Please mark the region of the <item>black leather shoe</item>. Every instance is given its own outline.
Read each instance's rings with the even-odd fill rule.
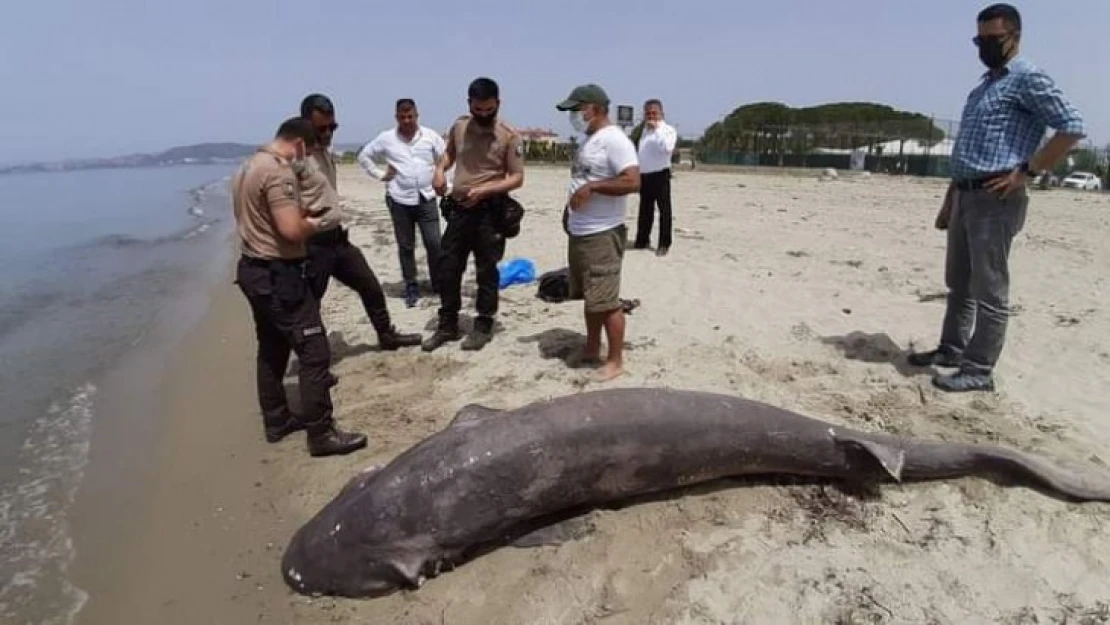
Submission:
[[[416,346],[421,344],[422,338],[420,334],[410,333],[398,333],[394,327],[390,327],[390,329],[386,332],[379,334],[378,338],[380,348],[384,351],[394,351],[402,347],[409,347]]]
[[[462,338],[458,330],[449,330],[437,329],[434,334],[422,343],[422,350],[426,352],[432,352],[448,342],[457,341]]]
[[[290,417],[283,425],[276,427],[265,427],[265,437],[268,443],[276,443],[282,440],[289,435],[305,429],[304,424],[294,417]]]
[[[480,350],[492,340],[492,332],[479,328],[474,328],[467,336],[460,346],[462,350],[471,351],[476,351]]]
[[[348,432],[343,432],[332,427],[322,433],[309,436],[307,442],[310,455],[314,457],[319,457],[335,455],[344,455],[363,448],[368,444],[367,437],[363,434]]]
[[[937,349],[929,351],[910,354],[907,359],[910,364],[917,367],[927,367],[931,366],[948,367],[958,367],[960,364],[960,358],[948,352]]]

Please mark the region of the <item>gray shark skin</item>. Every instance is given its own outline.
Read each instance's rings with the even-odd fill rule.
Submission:
[[[999,447],[920,440],[848,429],[751,400],[716,393],[650,388],[621,388],[575,394],[504,411],[471,404],[461,409],[449,426],[421,441],[382,467],[372,468],[352,478],[335,497],[295,533],[282,558],[283,579],[295,592],[308,595],[372,597],[421,586],[425,580],[470,559],[481,549],[496,548],[559,513],[728,477],[778,474],[839,479],[851,482],[908,481],[977,476],[1025,485],[1064,500],[1110,501],[1110,474],[1082,475],[1054,467],[1026,454]]]

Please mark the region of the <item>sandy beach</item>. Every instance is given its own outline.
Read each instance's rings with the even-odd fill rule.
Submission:
[[[584,339],[580,302],[549,304],[537,299],[535,284],[504,289],[493,343],[478,353],[462,352],[454,342],[429,355],[417,349],[383,353],[354,293],[334,283],[322,305],[341,383],[333,390],[339,423],[369,434],[369,449],[343,458],[312,459],[300,435],[273,446],[263,443],[253,390],[253,339],[247,307],[232,284],[221,286],[211,313],[191,340],[165,390],[167,420],[151,510],[113,566],[126,572],[95,587],[82,623],[119,623],[690,624],[775,623],[1110,623],[1110,505],[1066,504],[1025,488],[1005,488],[977,478],[885,486],[877,497],[782,481],[738,481],[692,489],[661,500],[591,513],[592,534],[557,547],[500,549],[429,581],[420,590],[360,601],[294,596],[280,578],[279,561],[287,539],[358,471],[389,459],[448,423],[457,409],[472,401],[503,409],[596,387],[563,361]],[[820,182],[817,171],[801,175],[681,170],[674,177],[675,244],[668,258],[630,249],[625,262],[622,297],[641,300],[627,324],[626,374],[609,386],[661,386],[733,393],[841,424],[937,439],[999,443],[1059,460],[1106,465],[1110,431],[1110,324],[1105,281],[1110,259],[1110,195],[1051,190],[1033,192],[1027,223],[1014,244],[1012,301],[1016,306],[993,394],[947,395],[931,387],[928,371],[908,367],[904,352],[934,346],[944,310],[944,234],[931,227],[946,183],[942,180],[842,174],[838,180]],[[382,185],[352,166],[341,166],[339,188],[352,215],[351,233],[390,294],[390,309],[399,330],[431,332],[438,302],[433,299],[407,310],[400,298],[400,270]],[[564,167],[531,167],[518,198],[528,210],[521,235],[509,242],[505,260],[525,256],[542,272],[565,266],[565,239],[559,223],[568,174]],[[473,311],[473,263],[464,279],[464,330]],[[634,229],[636,196],[628,198],[628,225]]]

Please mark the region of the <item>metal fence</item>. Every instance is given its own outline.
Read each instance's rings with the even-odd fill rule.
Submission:
[[[708,133],[694,146],[693,155],[700,164],[795,168],[829,168],[922,176],[945,177],[949,175],[950,158],[959,127],[958,120],[930,118],[926,124],[925,120],[823,124],[767,125],[745,128],[731,127]],[[1085,140],[1054,169],[1059,177],[1074,171],[1089,171],[1110,182],[1110,146],[1100,146]],[[1051,133],[1046,133],[1046,142]]]
[[[829,168],[896,173],[926,176],[946,176],[954,137],[958,129],[958,121],[934,118],[927,121],[861,122],[823,124],[802,124],[779,126],[765,125],[747,128],[731,127],[716,133],[709,132],[694,150],[695,159],[706,164],[804,168]]]

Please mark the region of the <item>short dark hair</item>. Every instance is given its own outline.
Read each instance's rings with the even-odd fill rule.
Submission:
[[[327,96],[317,93],[313,93],[305,97],[302,101],[300,107],[300,113],[303,118],[309,119],[313,111],[319,112],[322,114],[331,116],[335,114],[335,109],[333,103]]]
[[[468,88],[468,98],[476,100],[486,100],[499,98],[499,86],[494,80],[486,77],[479,77],[472,81]]]
[[[318,141],[316,132],[310,121],[302,117],[292,117],[282,122],[275,134],[275,138],[281,139],[287,141],[303,140],[306,146],[310,148],[315,147]]]
[[[403,110],[416,109],[416,105],[414,100],[410,98],[401,98],[396,101],[396,111],[399,112]]]
[[[1022,26],[1020,13],[1014,6],[1004,3],[996,3],[985,8],[977,15],[977,22],[982,23],[991,21],[1000,18],[1012,28],[1020,31]]]
[[[643,106],[646,108],[653,105],[658,105],[662,110],[663,106],[661,100],[656,98],[652,98],[645,101]]]

